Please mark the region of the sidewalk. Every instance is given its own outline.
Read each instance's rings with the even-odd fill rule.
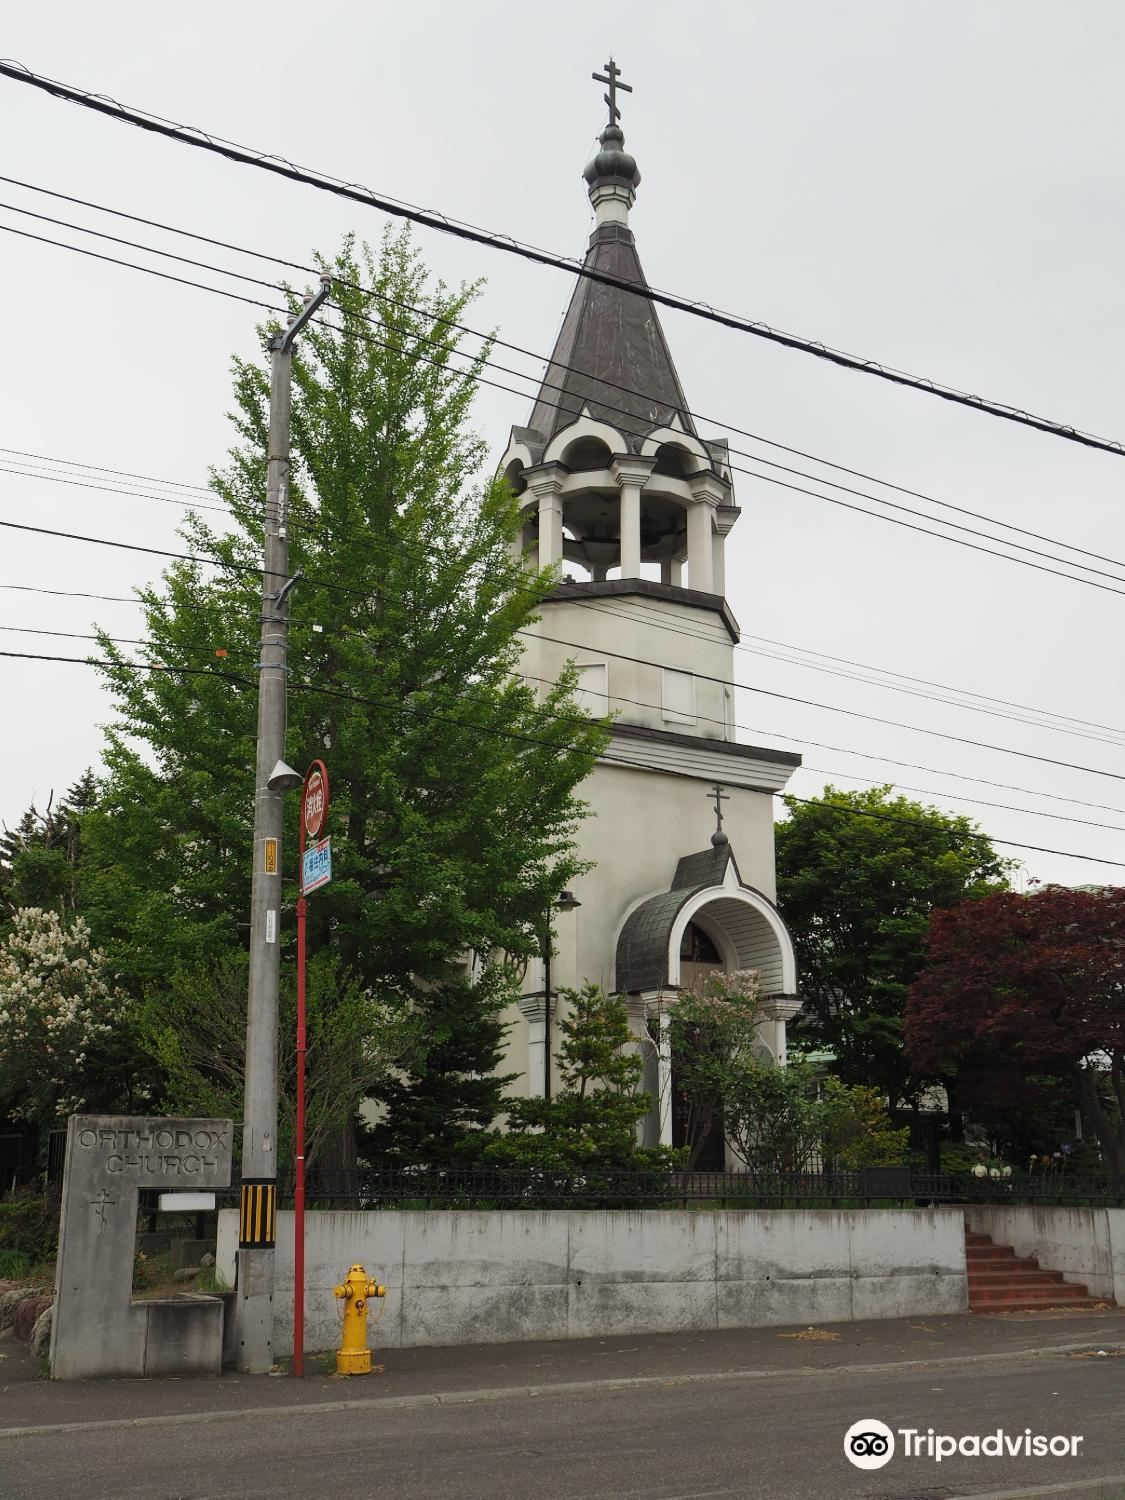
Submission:
[[[985,1361],[1034,1355],[1053,1350],[1100,1348],[1125,1352],[1125,1309],[1110,1308],[1103,1312],[952,1317],[828,1325],[815,1330],[771,1328],[586,1340],[376,1351],[373,1357],[383,1372],[349,1380],[319,1373],[323,1361],[306,1358],[307,1377],[227,1375],[223,1376],[49,1383],[26,1346],[0,1333],[0,1440],[13,1428],[170,1418],[189,1414],[264,1411],[321,1404],[431,1397],[441,1394],[491,1393],[626,1380],[687,1380],[759,1372],[861,1372],[863,1368],[933,1361]]]

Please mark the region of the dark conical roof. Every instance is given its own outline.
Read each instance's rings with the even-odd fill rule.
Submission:
[[[686,432],[696,432],[654,304],[647,295],[647,285],[631,231],[624,224],[601,224],[593,234],[584,264],[636,286],[639,293],[581,278],[577,283],[528,425],[547,443],[587,409],[593,417],[625,431],[628,449],[635,452],[651,429],[672,424],[675,417]]]

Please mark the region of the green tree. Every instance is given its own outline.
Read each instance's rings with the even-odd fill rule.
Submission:
[[[792,1054],[784,1068],[763,1060],[752,1060],[729,1079],[724,1098],[724,1128],[732,1150],[750,1171],[766,1173],[798,1173],[814,1170],[819,1166],[830,1113],[817,1092],[815,1071],[807,1061]]]
[[[846,1086],[837,1077],[829,1076],[821,1082],[820,1092],[827,1109],[824,1149],[825,1161],[844,1169],[860,1169],[866,1167],[902,1165],[909,1161],[909,1127],[895,1128],[890,1124],[885,1101],[879,1090],[868,1085]]]
[[[412,1061],[423,1046],[420,1024],[402,1002],[374,999],[343,969],[337,954],[331,948],[310,957],[306,999],[307,1038],[306,1158],[310,1171],[321,1165],[326,1150],[350,1124],[357,1099],[377,1092],[389,1076]],[[247,967],[245,955],[222,956],[215,963],[174,971],[161,993],[145,1002],[140,1027],[143,1044],[160,1062],[165,1108],[177,1113],[241,1118],[243,1109]],[[278,1160],[286,1160],[295,1135],[293,1048],[282,1047]],[[296,1009],[292,971],[284,975],[279,1004],[282,1035],[293,1035]]]
[[[57,805],[51,796],[42,812],[32,803],[14,829],[5,828],[0,838],[0,909],[7,907],[9,915],[19,908],[42,908],[73,916],[78,909],[82,856],[81,819],[96,803],[98,792],[95,776],[88,769]]]
[[[484,1133],[506,1106],[504,1090],[515,1077],[498,1073],[506,1028],[501,1014],[517,993],[516,981],[505,966],[495,962],[475,982],[467,973],[437,985],[415,998],[415,1011],[425,1043],[405,1065],[384,1081],[377,1094],[386,1114],[377,1125],[362,1132],[363,1152],[374,1163],[405,1164],[436,1164],[469,1161],[478,1157],[490,1138]]]
[[[844,1082],[872,1084],[894,1105],[915,1095],[917,1083],[901,1045],[907,991],[924,963],[924,946],[931,911],[1003,889],[1010,863],[997,856],[986,836],[967,817],[950,815],[894,795],[890,786],[857,793],[827,787],[822,797],[803,803],[787,797],[788,819],[777,825],[778,901],[795,941],[804,1007],[792,1033],[798,1045],[831,1049]]]
[[[519,522],[516,497],[504,482],[476,483],[487,451],[468,425],[469,408],[488,346],[460,355],[455,327],[476,292],[432,283],[405,233],[386,235],[378,255],[349,241],[323,268],[335,279],[331,310],[303,333],[294,358],[289,512],[290,566],[303,579],[292,593],[287,760],[300,768],[319,755],[331,776],[334,881],[310,901],[309,951],[333,950],[364,992],[426,1010],[434,990],[456,990],[466,954],[477,954],[485,985],[498,984],[494,971],[535,951],[538,916],[580,868],[573,837],[583,809],[573,794],[605,740],[604,727],[575,713],[572,675],[542,695],[515,676],[522,637],[553,577],[528,573],[511,551]],[[268,427],[268,369],[261,360],[234,362],[236,447],[211,484],[231,513],[230,529],[219,534],[200,514],[188,518],[183,533],[198,561],[175,562],[158,585],[143,590],[147,662],[167,670],[141,672],[104,636],[100,644],[118,716],[108,735],[106,794],[83,822],[90,873],[85,886],[88,919],[131,986],[160,988],[167,974],[244,948],[249,901],[260,573]],[[464,1035],[442,1058],[452,1088],[477,1093],[471,1074],[487,1045]],[[297,797],[287,805],[286,865],[295,864]],[[354,1159],[350,1125],[340,1141],[339,1161]],[[450,1108],[448,1130],[460,1131],[464,1112]]]
[[[761,1046],[757,1031],[764,1015],[758,973],[750,970],[707,975],[696,987],[683,991],[667,1011],[667,1034],[677,1085],[684,1102],[684,1141],[687,1168],[692,1169],[711,1130],[722,1126],[724,1102],[744,1068],[752,1063]]]
[[[909,1129],[892,1129],[880,1091],[865,1085],[848,1086],[832,1075],[820,1079],[811,1061],[793,1052],[785,1067],[759,1057],[747,1057],[742,1066],[731,1072],[724,1098],[724,1122],[732,1149],[751,1171],[770,1173],[803,1173],[828,1168],[857,1169],[870,1166],[903,1164],[908,1158]]]
[[[595,984],[586,984],[580,991],[562,991],[569,1010],[558,1025],[562,1040],[557,1054],[559,1086],[550,1099],[530,1098],[509,1101],[508,1132],[494,1137],[487,1146],[486,1158],[496,1165],[533,1166],[563,1170],[579,1167],[615,1170],[670,1164],[673,1156],[662,1148],[638,1148],[637,1127],[653,1105],[652,1097],[639,1089],[644,1064],[629,1026],[625,1001],[618,996],[608,996]]]

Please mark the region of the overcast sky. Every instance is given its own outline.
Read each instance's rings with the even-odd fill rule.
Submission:
[[[1115,3],[867,3],[584,3],[548,7],[508,0],[416,0],[406,5],[197,0],[191,7],[60,1],[6,11],[0,51],[32,69],[571,256],[583,252],[591,218],[581,174],[604,112],[592,74],[612,49],[635,93],[624,100],[624,130],[644,176],[631,220],[650,283],[836,346],[1113,437],[1125,438],[1125,94],[1120,87],[1125,8]],[[736,475],[742,518],[728,545],[728,596],[750,649],[776,651],[757,637],[1107,725],[1125,726],[1119,661],[1125,598],[998,560]],[[230,355],[254,353],[254,310],[242,305],[0,233],[3,280],[0,446],[199,484],[229,445]],[[689,403],[716,436],[725,423],[1113,558],[1125,558],[1124,462],[872,380],[679,313],[662,314]],[[737,704],[742,738],[802,751],[801,796],[878,777],[945,796],[936,805],[972,812],[994,837],[1069,853],[1016,851],[1029,878],[1120,882],[1125,852],[1125,756],[1120,746],[989,717],[739,651],[739,681],[1109,773],[1064,768],[744,692]],[[351,229],[377,240],[383,216],[123,126],[0,79],[5,175],[301,261]],[[108,703],[91,668],[0,659],[5,722],[0,818],[8,822],[97,763]],[[447,280],[489,278],[475,321],[532,350],[548,351],[570,292],[569,277],[429,231],[418,232],[427,261]],[[0,518],[175,547],[176,507],[0,472]],[[0,541],[0,582],[125,595],[157,570],[142,555],[5,533]],[[135,634],[137,608],[0,589],[0,626]],[[475,415],[498,455],[531,402],[484,388]],[[0,182],[0,202],[129,234],[97,215]],[[83,655],[85,643],[3,629],[0,648]],[[969,796],[1117,826],[1118,831],[976,805]],[[0,223],[89,244],[79,234],[36,225],[1,207]],[[731,438],[745,450],[790,461],[758,440]],[[856,751],[930,768],[907,771]],[[228,253],[222,263],[264,274]]]

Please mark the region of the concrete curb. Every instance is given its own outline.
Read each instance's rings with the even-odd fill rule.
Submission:
[[[174,1426],[259,1418],[285,1418],[322,1413],[338,1413],[376,1408],[383,1410],[410,1410],[565,1395],[610,1394],[615,1391],[776,1379],[789,1375],[829,1377],[987,1364],[1086,1352],[1094,1348],[1125,1352],[1125,1341],[1087,1342],[981,1354],[867,1364],[843,1365],[819,1369],[806,1366],[793,1369],[747,1369],[678,1375],[642,1376],[397,1396],[373,1397],[285,1405],[218,1409],[199,1412],[0,1428],[0,1441],[48,1435],[69,1435],[125,1429]],[[974,1500],[990,1500],[982,1495]]]
[[[1090,1493],[1098,1500],[1111,1500],[1125,1492],[1125,1473],[1086,1479],[1059,1482],[1048,1485],[982,1493],[975,1491],[959,1496],[951,1496],[949,1500],[1033,1500],[1037,1497],[1062,1497],[1062,1500],[1080,1493]]]

